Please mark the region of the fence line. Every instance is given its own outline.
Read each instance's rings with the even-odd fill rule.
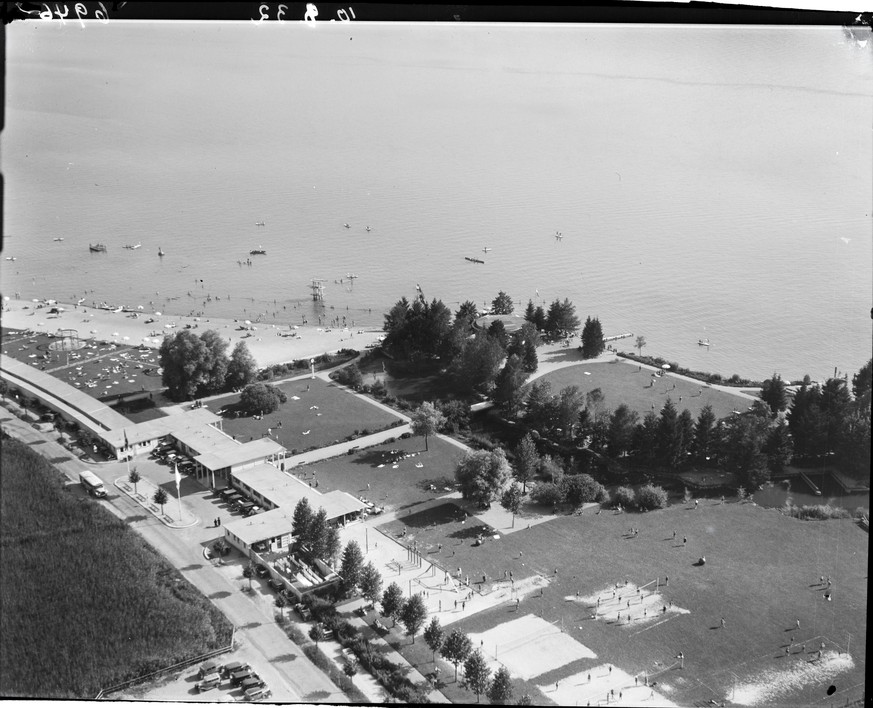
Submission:
[[[94,700],[101,700],[110,693],[116,692],[135,684],[157,676],[167,672],[187,667],[207,659],[215,657],[233,650],[235,637],[235,627],[233,627],[231,639],[229,645],[203,654],[198,656],[175,664],[127,681],[101,690],[97,695]]]

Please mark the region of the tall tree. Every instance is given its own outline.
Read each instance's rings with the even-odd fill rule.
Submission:
[[[350,593],[357,586],[360,580],[363,567],[363,554],[358,544],[355,540],[350,540],[347,544],[343,553],[340,573],[345,591]]]
[[[500,291],[493,301],[491,310],[492,314],[503,315],[507,315],[512,314],[514,307],[512,298],[503,291]]]
[[[523,494],[521,489],[515,481],[509,487],[505,489],[500,498],[500,504],[504,509],[512,514],[512,527],[514,528],[515,517],[519,510],[522,502]]]
[[[493,451],[483,450],[466,452],[456,468],[455,475],[460,487],[464,499],[471,500],[479,504],[486,504],[496,499],[510,477],[510,468],[502,449],[496,447]]]
[[[764,448],[769,430],[769,417],[750,414],[744,415],[735,415],[725,420],[720,449],[720,462],[724,469],[735,474],[739,482],[745,486],[754,488],[769,478],[768,463]]]
[[[514,354],[508,357],[503,367],[495,379],[495,386],[492,398],[495,404],[499,405],[504,414],[509,418],[515,418],[523,398],[526,375],[523,370],[520,358]]]
[[[454,628],[445,640],[441,653],[444,658],[455,666],[455,681],[457,681],[457,674],[458,666],[465,661],[472,651],[472,643],[468,636],[459,630]]]
[[[341,542],[338,529],[332,525],[328,525],[327,532],[325,538],[325,548],[323,560],[329,565],[333,567],[341,549]]]
[[[464,666],[465,677],[468,687],[474,691],[477,697],[477,703],[479,702],[481,694],[487,690],[489,684],[490,674],[490,669],[481,651],[476,648],[465,661]]]
[[[686,460],[692,449],[694,438],[694,421],[688,409],[683,409],[679,415],[677,421],[677,426],[679,434],[679,452],[680,464]]]
[[[525,310],[524,319],[535,326],[535,313],[536,309],[533,301],[529,299],[528,303]]]
[[[175,400],[187,400],[195,397],[206,385],[209,379],[208,363],[209,353],[204,342],[190,330],[182,330],[172,335],[165,336],[159,350],[159,361],[162,368],[162,383],[167,389],[167,395]]]
[[[558,411],[558,398],[551,393],[551,385],[549,381],[541,379],[533,382],[530,388],[527,400],[527,411],[525,417],[528,427],[538,431],[541,435],[548,435],[557,427]]]
[[[634,430],[638,421],[638,414],[625,404],[620,404],[613,413],[610,419],[607,440],[607,445],[610,455],[614,457],[621,457],[631,449],[633,438]]]
[[[392,618],[392,626],[396,623],[396,619],[403,605],[403,594],[401,589],[396,582],[392,582],[386,589],[382,596],[382,612],[383,616]]]
[[[856,401],[867,399],[866,405],[869,407],[870,392],[873,387],[873,359],[871,359],[853,376],[852,383],[852,392]]]
[[[455,358],[449,368],[449,373],[459,388],[466,391],[472,391],[476,389],[488,390],[492,385],[500,367],[501,362],[504,357],[504,351],[497,340],[480,331],[472,339],[465,340],[462,351]]]
[[[583,404],[584,396],[577,386],[574,385],[563,388],[560,392],[557,401],[556,413],[557,415],[557,427],[560,428],[562,437],[567,440],[572,440],[573,436],[574,427],[577,423],[579,418],[579,412]]]
[[[535,310],[533,323],[538,331],[545,331],[547,318],[546,313],[542,305],[538,305]]]
[[[428,451],[428,437],[437,433],[446,420],[444,415],[440,412],[432,402],[424,401],[411,415],[411,430],[414,435],[425,437],[426,451]]]
[[[442,648],[445,637],[445,632],[441,625],[437,616],[433,616],[430,622],[424,631],[424,638],[428,646],[433,652],[433,660],[435,663],[435,654]]]
[[[526,434],[520,441],[515,450],[515,478],[521,482],[523,486],[522,492],[526,494],[526,485],[529,480],[533,478],[539,466],[539,455],[535,444],[530,434]]]
[[[320,624],[315,624],[310,630],[308,635],[311,640],[315,642],[317,649],[319,642],[324,641],[325,637],[324,632]]]
[[[168,501],[169,497],[165,489],[161,487],[157,487],[152,499],[154,503],[160,506],[161,510],[162,516],[164,512],[164,506]]]
[[[545,328],[547,333],[553,338],[565,337],[571,334],[577,330],[580,324],[579,319],[575,311],[575,307],[566,297],[563,302],[557,299],[552,302],[546,315],[546,321]]]
[[[538,358],[536,349],[540,342],[539,334],[534,326],[529,323],[525,323],[522,328],[513,333],[510,339],[510,343],[507,349],[507,355],[518,355],[522,362],[522,369],[528,373],[532,373],[536,371],[538,367]]]
[[[224,388],[229,362],[227,354],[228,343],[216,330],[206,330],[200,335],[200,339],[204,343],[207,354],[206,366],[207,374],[203,394],[221,392]]]
[[[382,598],[382,577],[371,560],[363,568],[360,575],[359,584],[362,596],[375,605]]]
[[[469,428],[471,410],[468,402],[455,399],[444,400],[439,403],[439,408],[445,419],[444,426],[456,430]]]
[[[491,683],[487,694],[490,702],[495,705],[504,705],[513,698],[513,688],[509,672],[505,666],[501,666],[497,671]]]
[[[499,342],[502,349],[506,350],[509,345],[509,335],[506,329],[506,327],[503,321],[498,319],[499,320],[493,320],[487,330],[488,334]]]
[[[642,422],[636,426],[634,437],[634,448],[643,461],[651,464],[655,462],[657,455],[657,451],[659,436],[659,420],[657,415],[652,411],[648,411],[644,417]]]
[[[658,428],[658,436],[657,457],[660,464],[666,467],[675,469],[680,464],[683,444],[682,432],[679,426],[677,410],[669,396],[661,411]]]
[[[136,495],[137,492],[137,485],[140,480],[141,482],[141,477],[136,468],[132,468],[128,476],[128,480],[134,487],[134,491]]]
[[[711,405],[707,404],[701,411],[696,422],[694,431],[693,450],[696,459],[702,463],[708,461],[716,449],[715,417]]]
[[[582,354],[584,359],[593,358],[600,355],[605,348],[605,344],[603,340],[603,334],[601,324],[598,318],[592,318],[589,316],[586,320],[582,334]]]
[[[405,627],[407,632],[412,638],[412,643],[415,643],[415,636],[424,624],[427,616],[427,611],[423,600],[420,594],[415,594],[408,598],[401,608],[400,614],[400,618]]]
[[[772,413],[776,414],[786,408],[788,404],[788,396],[785,383],[779,375],[774,373],[772,377],[762,383],[761,395],[761,399],[770,406]]]
[[[246,344],[243,340],[235,345],[230,357],[227,367],[225,382],[225,387],[234,390],[242,389],[257,378],[257,365]]]
[[[635,345],[639,352],[640,356],[641,356],[643,346],[646,346],[646,341],[645,337],[640,335],[636,337]]]
[[[253,415],[258,414],[265,415],[273,412],[277,410],[280,404],[280,397],[276,388],[262,382],[250,383],[245,387],[240,396],[240,405],[246,412]]]
[[[326,555],[327,547],[328,526],[327,515],[325,510],[322,506],[314,516],[308,528],[308,544],[310,548],[310,552],[313,558],[323,559]]]
[[[778,423],[771,427],[764,444],[763,450],[767,458],[767,463],[770,470],[775,473],[781,473],[786,466],[790,464],[793,453],[793,442],[787,424]]]
[[[455,324],[463,324],[467,329],[471,326],[474,320],[478,318],[479,314],[476,306],[472,301],[468,300],[461,304],[458,310],[455,314]]]
[[[306,542],[308,538],[308,529],[313,517],[313,513],[308,498],[302,497],[295,506],[292,519],[292,536],[296,539]]]

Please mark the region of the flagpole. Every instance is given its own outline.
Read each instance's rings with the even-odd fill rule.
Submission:
[[[177,489],[177,494],[179,510],[179,520],[181,523],[182,517],[181,494],[180,487],[180,476],[178,471],[178,467],[177,463],[174,463],[175,474],[175,478]]]

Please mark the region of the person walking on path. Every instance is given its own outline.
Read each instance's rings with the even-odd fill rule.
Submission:
[[[687,544],[687,537],[685,536],[683,536],[683,546],[684,548]]]
[[[720,621],[721,628],[725,628],[726,624],[725,621],[726,620],[722,617]]]
[[[800,629],[800,620],[798,619],[796,619],[796,629]]]
[[[676,536],[676,532],[677,531],[673,530],[672,535],[672,539],[675,540]]]

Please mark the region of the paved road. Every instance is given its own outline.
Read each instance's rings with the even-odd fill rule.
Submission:
[[[349,701],[326,676],[314,666],[276,624],[270,603],[260,601],[257,592],[252,598],[241,592],[242,578],[235,579],[229,568],[218,568],[203,557],[203,549],[220,536],[220,530],[210,526],[211,519],[221,515],[227,518],[227,512],[214,501],[210,494],[192,480],[184,479],[182,485],[183,503],[201,518],[201,524],[185,529],[172,529],[142,510],[139,505],[114,487],[112,481],[127,474],[124,463],[110,463],[88,466],[72,456],[70,452],[55,442],[56,435],[41,433],[0,407],[0,421],[9,434],[31,445],[47,458],[57,460],[56,465],[71,481],[77,481],[79,471],[89,468],[104,480],[108,493],[104,506],[138,532],[194,585],[220,609],[237,628],[236,640],[255,653],[250,662],[273,690],[273,700],[277,702],[320,702],[345,703]],[[139,460],[136,465],[140,474],[159,484],[172,481],[172,472],[154,462]],[[165,486],[171,495],[175,495],[175,484]],[[176,700],[185,700],[186,696],[179,696]]]

